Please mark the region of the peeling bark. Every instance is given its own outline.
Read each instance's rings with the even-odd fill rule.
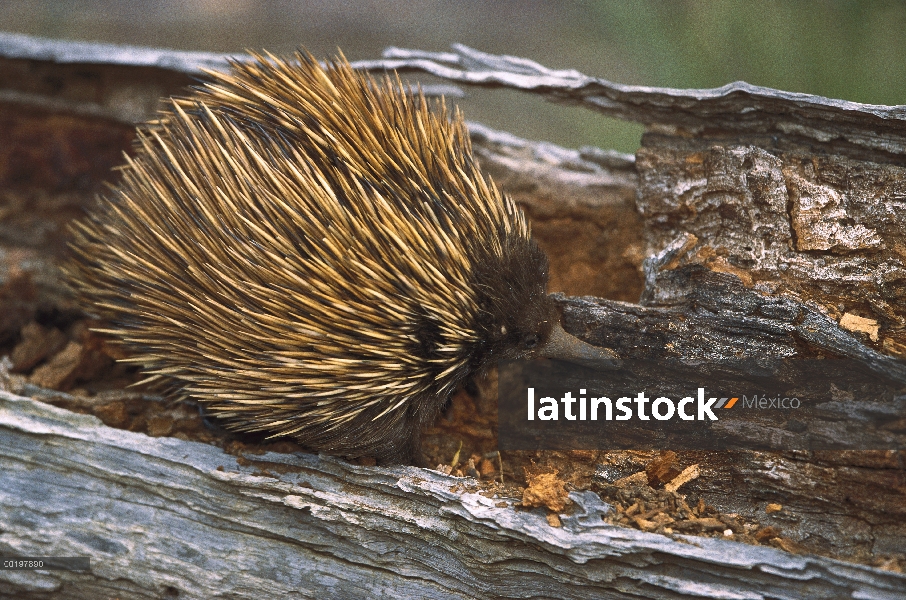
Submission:
[[[471,125],[476,154],[485,169],[528,210],[535,235],[552,256],[554,290],[609,298],[559,297],[567,330],[633,358],[698,358],[721,355],[733,345],[766,356],[845,356],[891,381],[905,381],[906,216],[906,113],[902,107],[869,106],[735,83],[715,90],[673,90],[626,86],[457,46],[452,54],[389,50],[384,60],[356,63],[361,68],[427,72],[457,84],[515,88],[649,125],[637,158],[591,149],[567,150]],[[216,447],[175,438],[154,438],[102,426],[96,419],[0,391],[0,554],[92,555],[91,573],[0,571],[0,594],[24,598],[181,597],[335,596],[648,598],[705,597],[789,598],[904,597],[906,577],[877,568],[711,538],[656,535],[600,523],[605,505],[591,492],[572,492],[577,512],[560,516],[564,527],[552,528],[542,512],[515,510],[513,498],[486,498],[469,481],[422,469],[359,467],[326,457],[271,454],[239,460]],[[152,116],[160,96],[178,93],[199,67],[223,67],[224,56],[50,41],[2,33],[0,40],[0,134],[7,148],[26,153],[39,168],[55,156],[57,170],[0,170],[0,188],[18,198],[0,224],[0,281],[31,272],[48,309],[69,310],[53,263],[64,245],[63,225],[84,207],[129,140],[132,122]],[[782,503],[785,533],[817,551],[866,559],[879,554],[906,553],[906,478],[903,452],[692,452],[690,460],[701,464],[702,475],[682,488],[729,513],[754,514],[767,502]],[[85,163],[76,140],[102,140]]]

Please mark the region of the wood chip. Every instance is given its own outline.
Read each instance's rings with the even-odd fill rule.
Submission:
[[[558,478],[558,472],[554,472],[533,474],[526,471],[528,486],[523,492],[522,507],[539,507],[543,506],[554,512],[562,512],[570,502],[564,482]]]
[[[769,526],[761,529],[755,533],[754,537],[759,543],[763,543],[773,538],[779,537],[780,530],[773,526]]]
[[[690,481],[696,479],[700,476],[699,464],[695,464],[688,467],[663,487],[667,492],[676,492],[681,486]]]
[[[55,354],[67,345],[67,336],[57,328],[46,328],[35,322],[30,322],[21,329],[21,341],[15,346],[10,355],[13,362],[13,370],[17,372],[23,372],[27,371],[48,357]]]
[[[623,488],[641,485],[648,485],[648,477],[646,471],[641,471],[631,475],[614,481],[613,485],[620,488]]]
[[[658,527],[658,523],[638,517],[635,517],[633,520],[640,529],[644,531],[653,531]]]
[[[664,451],[660,456],[649,463],[646,467],[646,473],[648,477],[648,484],[652,487],[656,487],[662,484],[665,484],[678,476],[682,472],[675,465],[677,456],[675,452],[671,451]]]
[[[711,517],[705,517],[694,520],[695,524],[704,531],[712,531],[723,530],[726,526],[723,522],[718,519]]]
[[[723,531],[727,526],[719,520],[712,517],[706,517],[702,518],[692,518],[685,521],[679,521],[674,524],[674,528],[683,531],[697,531],[701,532],[712,531]]]
[[[771,503],[766,506],[765,511],[765,512],[769,514],[779,512],[783,509],[782,505],[775,503]]]
[[[67,346],[53,357],[49,362],[39,367],[34,371],[29,379],[30,382],[41,387],[53,389],[59,389],[66,386],[62,385],[72,379],[80,366],[83,354],[83,346],[76,342],[70,342]]]
[[[802,554],[806,553],[806,549],[801,545],[794,541],[787,538],[775,537],[770,540],[770,545],[780,548],[785,551],[796,554]]]
[[[877,320],[868,318],[860,317],[851,313],[845,313],[839,322],[840,327],[852,332],[859,332],[868,334],[869,338],[873,341],[877,342],[879,338],[878,333],[879,328]]]

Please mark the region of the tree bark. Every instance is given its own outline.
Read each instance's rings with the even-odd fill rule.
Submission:
[[[906,271],[906,170],[906,111],[795,94],[737,83],[714,90],[673,90],[626,86],[458,46],[449,54],[390,49],[383,60],[357,63],[359,68],[426,72],[457,84],[516,88],[648,125],[637,158],[593,149],[568,150],[471,125],[473,144],[483,167],[528,211],[535,236],[552,257],[553,284],[567,330],[632,359],[699,359],[741,348],[762,356],[843,356],[895,385],[906,381]],[[25,598],[165,598],[352,597],[648,598],[707,597],[772,598],[904,597],[906,576],[874,567],[710,538],[646,533],[601,522],[607,507],[592,491],[572,491],[577,510],[552,528],[541,511],[520,509],[516,499],[483,497],[473,481],[413,467],[362,467],[324,456],[271,454],[235,457],[214,446],[172,437],[154,438],[104,426],[100,421],[5,391],[0,394],[0,555],[91,555],[92,571],[0,571],[0,595]],[[160,96],[178,93],[201,68],[223,68],[225,56],[52,41],[0,33],[0,189],[35,189],[34,208],[0,224],[0,282],[17,272],[32,273],[41,301],[55,310],[71,310],[54,264],[66,244],[62,226],[88,202],[130,141],[133,122],[152,117]],[[846,556],[906,553],[906,479],[903,451],[787,452],[689,452],[704,472],[683,489],[728,512],[753,515],[767,502],[783,503],[785,532],[820,552]],[[17,156],[27,156],[36,169],[16,167]],[[49,393],[27,388],[38,399]]]

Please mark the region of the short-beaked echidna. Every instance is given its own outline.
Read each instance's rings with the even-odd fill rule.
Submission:
[[[386,461],[407,460],[414,451],[420,428],[434,419],[455,388],[499,359],[548,354],[607,359],[613,356],[563,333],[554,304],[546,295],[548,259],[531,238],[523,212],[476,168],[465,124],[457,110],[450,117],[442,103],[432,109],[421,93],[407,92],[398,77],[377,80],[354,70],[342,56],[325,68],[301,52],[290,61],[268,55],[234,63],[229,73],[215,73],[188,97],[170,100],[159,119],[139,127],[134,154],[122,169],[122,180],[93,215],[73,226],[73,257],[66,268],[70,283],[85,306],[109,323],[103,330],[124,344],[148,374],[173,380],[231,429],[292,437],[311,449],[353,457],[367,455]]]

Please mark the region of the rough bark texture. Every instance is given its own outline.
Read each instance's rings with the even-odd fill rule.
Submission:
[[[644,306],[595,298],[562,298],[564,327],[592,343],[615,348],[624,358],[654,361],[655,368],[640,368],[626,375],[627,383],[620,389],[650,389],[650,381],[658,381],[656,389],[679,398],[692,384],[704,381],[730,389],[748,386],[745,372],[729,376],[713,373],[720,370],[720,358],[744,353],[744,357],[810,357],[821,355],[849,358],[848,368],[864,368],[863,380],[871,384],[887,381],[901,390],[906,379],[904,363],[872,350],[817,309],[788,298],[765,296],[746,288],[735,276],[708,271],[697,265],[666,271],[659,270],[683,245],[677,244],[646,265],[655,291]],[[906,503],[904,499],[904,453],[886,450],[854,451],[728,452],[686,451],[686,462],[702,464],[702,476],[684,487],[686,493],[697,494],[724,510],[754,518],[766,503],[777,503],[789,508],[781,522],[784,530],[819,551],[852,556],[906,552]],[[897,414],[875,413],[865,404],[849,413],[828,416],[826,435],[831,438],[840,422],[852,424],[864,419],[868,431],[878,421],[881,440],[891,439],[883,429],[895,424],[898,448],[903,444],[902,410],[905,397],[901,396]],[[786,433],[766,426],[743,430],[715,431],[732,441],[747,440],[749,447],[757,447],[765,438]],[[657,368],[658,359],[691,358],[682,371]],[[649,431],[626,428],[626,439],[654,439]],[[810,421],[809,428],[820,432],[822,424]]]
[[[384,59],[363,66],[421,71],[467,84],[514,88],[539,93],[552,100],[586,106],[606,114],[644,123],[650,127],[636,158],[639,177],[638,208],[644,219],[645,255],[655,254],[685,233],[696,236],[674,266],[691,262],[734,274],[763,293],[785,295],[815,302],[839,321],[845,314],[878,321],[869,343],[892,354],[906,355],[906,241],[906,170],[902,165],[906,147],[906,107],[875,106],[760,88],[739,82],[713,90],[675,90],[621,85],[569,71],[554,71],[524,59],[489,55],[457,45],[454,53],[430,53],[397,49],[387,50]],[[855,326],[873,328],[858,319]]]
[[[798,149],[786,150],[780,142],[767,150],[734,137],[717,143],[716,139],[688,141],[677,137],[649,134],[637,158],[640,175],[639,206],[646,220],[646,244],[648,251],[660,249],[684,232],[697,237],[677,264],[695,262],[716,270],[737,274],[746,285],[766,294],[794,297],[814,302],[838,321],[847,313],[876,322],[877,330],[870,334],[867,344],[895,355],[906,353],[906,269],[902,266],[906,253],[903,233],[906,229],[906,169],[900,166]]]
[[[904,304],[906,111],[901,107],[869,106],[736,84],[715,90],[670,90],[624,86],[514,58],[487,55],[459,46],[454,54],[391,50],[384,60],[358,64],[362,68],[426,71],[456,83],[513,87],[644,123],[650,127],[636,159],[593,149],[566,150],[471,126],[481,164],[532,216],[534,234],[552,255],[553,290],[608,298],[561,297],[565,328],[632,358],[703,358],[741,347],[766,356],[845,356],[889,380],[904,381]],[[152,438],[103,426],[96,419],[2,392],[0,407],[0,553],[95,556],[91,573],[0,571],[0,594],[22,598],[335,596],[648,598],[705,597],[768,598],[899,598],[906,594],[906,576],[870,567],[708,538],[658,536],[599,523],[603,505],[593,493],[572,493],[579,510],[554,529],[541,513],[513,509],[513,500],[477,495],[468,481],[414,468],[357,467],[327,457],[271,455],[239,460],[215,447],[174,438]],[[0,283],[22,272],[32,273],[44,310],[68,310],[53,263],[65,245],[64,224],[81,211],[131,140],[131,122],[152,116],[160,96],[177,93],[199,67],[222,67],[224,56],[49,41],[4,34],[0,36],[0,186],[6,200],[0,226]],[[751,515],[766,502],[782,502],[785,532],[819,551],[846,556],[906,553],[906,481],[903,452],[690,453],[704,474],[683,488],[725,511]]]
[[[556,598],[644,598],[711,597],[784,598],[899,597],[904,577],[858,565],[712,539],[680,536],[674,539],[601,523],[600,513],[608,509],[591,491],[570,495],[580,509],[555,529],[542,513],[497,506],[499,501],[468,491],[469,482],[416,468],[357,467],[325,456],[268,454],[240,461],[212,446],[169,438],[152,438],[103,426],[98,420],[0,391],[0,455],[4,464],[0,497],[4,518],[0,552],[20,555],[92,555],[92,573],[0,571],[0,594],[21,598],[256,598],[269,597]]]

